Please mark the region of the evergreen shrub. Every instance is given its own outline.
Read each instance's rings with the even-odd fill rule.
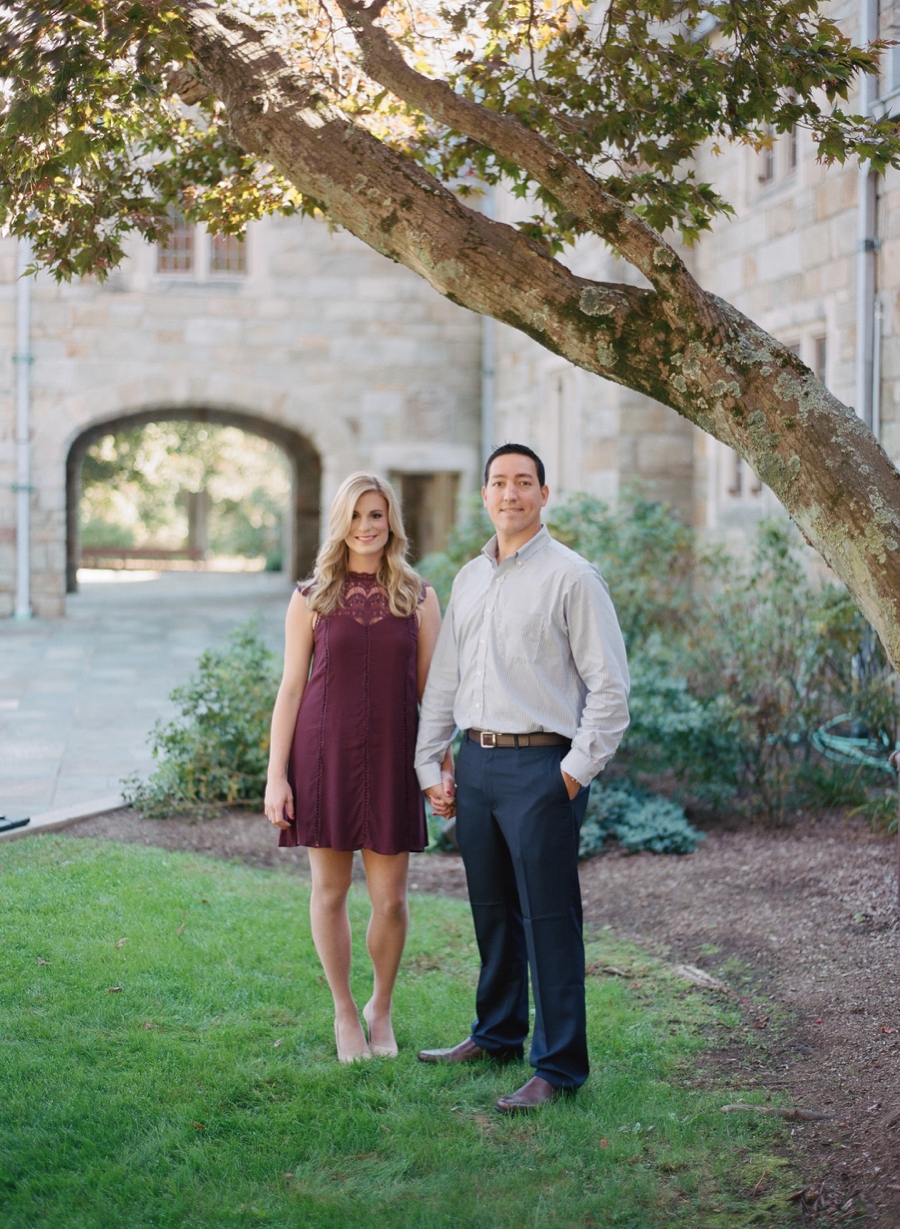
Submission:
[[[608,785],[594,782],[585,819],[581,831],[579,857],[585,858],[600,852],[607,842],[614,839],[629,853],[644,851],[662,854],[686,854],[692,852],[705,834],[690,825],[682,808],[670,800],[637,787],[627,781],[615,781]]]
[[[280,660],[263,642],[252,619],[233,631],[224,648],[204,652],[187,683],[173,690],[170,697],[180,711],[171,722],[157,721],[150,737],[153,754],[160,764],[146,781],[134,774],[123,782],[125,800],[151,818],[162,818],[175,813],[213,814],[224,804],[259,803],[263,799],[267,769],[271,718],[280,678]]]

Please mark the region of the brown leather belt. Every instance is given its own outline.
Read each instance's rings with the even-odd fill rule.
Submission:
[[[519,748],[533,746],[553,746],[558,745],[571,747],[571,739],[555,733],[539,732],[527,734],[508,734],[472,729],[468,729],[467,734],[468,738],[486,749],[503,748]]]

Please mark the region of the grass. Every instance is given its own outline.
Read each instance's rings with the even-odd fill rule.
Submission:
[[[3,991],[0,1006],[0,1221],[5,1229],[150,1229],[263,1225],[325,1229],[544,1229],[551,1226],[703,1229],[785,1225],[794,1219],[785,1197],[790,1174],[776,1154],[784,1129],[766,1119],[720,1114],[717,1107],[740,1096],[696,1077],[711,1033],[730,1022],[709,998],[676,982],[646,955],[602,937],[589,951],[591,966],[630,966],[630,977],[590,976],[587,983],[593,1077],[573,1101],[551,1105],[533,1118],[504,1118],[492,1110],[494,1099],[528,1077],[527,1066],[437,1068],[415,1062],[418,1047],[454,1043],[468,1033],[477,963],[468,910],[460,901],[415,896],[411,936],[395,1006],[401,1057],[342,1069],[333,1058],[332,1015],[309,935],[306,885],[290,876],[159,850],[49,836],[5,843],[0,854],[0,943]],[[350,905],[360,943],[367,900],[355,891]],[[359,1001],[368,993],[360,958]]]

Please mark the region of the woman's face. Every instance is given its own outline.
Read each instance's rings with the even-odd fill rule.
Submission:
[[[377,492],[369,491],[359,497],[354,509],[350,531],[345,541],[351,556],[355,556],[368,560],[379,557],[387,545],[389,534],[388,511],[386,502],[383,496]]]

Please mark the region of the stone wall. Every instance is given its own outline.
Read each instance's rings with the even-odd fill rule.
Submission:
[[[439,297],[422,279],[371,251],[353,237],[311,220],[270,218],[250,228],[244,274],[210,273],[210,239],[198,227],[195,267],[191,273],[159,273],[156,248],[136,242],[126,263],[103,285],[90,279],[59,287],[47,275],[38,276],[32,288],[32,599],[38,616],[63,614],[66,560],[66,461],[89,429],[137,416],[198,417],[235,422],[273,438],[302,437],[320,468],[323,506],[348,471],[369,466],[382,473],[454,471],[464,491],[477,486],[480,415],[480,324],[477,317]],[[0,615],[11,612],[14,583],[15,402],[12,356],[15,348],[15,243],[0,240],[0,582]]]

